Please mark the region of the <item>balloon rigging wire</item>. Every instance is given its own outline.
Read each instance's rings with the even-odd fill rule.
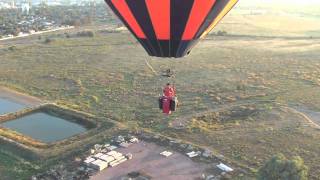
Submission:
[[[154,75],[158,76],[159,75],[155,69],[153,67],[150,62],[151,61],[151,57],[149,57],[151,56],[147,57],[144,59],[145,63],[150,70],[154,73]],[[136,42],[130,38],[129,39],[131,42],[135,47],[139,47],[137,43],[138,42]]]
[[[154,69],[150,63],[149,62],[147,57],[145,60],[145,62],[146,64],[151,71],[156,75],[158,75],[158,74]],[[149,57],[150,59],[152,58],[150,57]]]

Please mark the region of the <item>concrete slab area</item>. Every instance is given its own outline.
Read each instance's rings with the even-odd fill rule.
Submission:
[[[91,178],[91,180],[117,180],[131,172],[136,171],[141,172],[152,177],[152,179],[159,180],[189,180],[198,179],[202,174],[210,165],[199,163],[194,162],[186,156],[179,153],[175,152],[169,157],[165,157],[159,154],[168,149],[157,145],[153,143],[147,143],[143,141],[132,145],[127,148],[120,148],[116,150],[124,154],[132,153],[134,158],[117,166],[112,168],[108,168],[100,172],[96,175]]]

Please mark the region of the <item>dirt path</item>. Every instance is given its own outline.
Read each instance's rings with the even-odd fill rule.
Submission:
[[[289,107],[282,107],[284,108],[291,111],[292,112],[301,116],[302,117],[309,123],[318,129],[320,129],[320,112],[316,112],[302,108],[297,108],[297,109]]]
[[[199,112],[195,114],[186,116],[180,117],[171,122],[171,127],[172,127],[176,129],[182,129],[186,127],[191,119],[194,117],[201,116],[199,115],[210,113],[217,112],[239,106],[250,105],[257,103],[274,103],[282,108],[290,111],[296,114],[297,114],[303,118],[309,123],[315,127],[319,129],[320,129],[320,112],[317,112],[309,110],[305,108],[294,108],[286,106],[282,104],[280,104],[274,101],[247,101],[249,102],[245,102],[230,104],[222,105],[217,107],[217,108],[205,111]]]
[[[182,116],[178,118],[171,122],[171,127],[177,129],[181,129],[185,128],[188,124],[191,119],[192,121],[192,118],[200,116],[204,114],[207,114],[217,112],[235,107],[243,106],[248,105],[253,105],[257,103],[275,103],[275,101],[261,100],[254,101],[250,100],[251,101],[246,101],[238,102],[230,104],[226,104],[220,105],[213,109],[208,110],[199,112],[195,114],[193,114],[186,116]]]

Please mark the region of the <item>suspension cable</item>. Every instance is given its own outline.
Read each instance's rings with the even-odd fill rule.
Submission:
[[[149,63],[148,59],[149,58],[145,58],[145,62],[148,68],[157,76],[159,75],[154,69],[150,63]],[[149,57],[150,61],[151,59],[151,57]]]

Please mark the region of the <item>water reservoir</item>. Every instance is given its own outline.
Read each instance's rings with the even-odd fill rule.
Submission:
[[[30,114],[17,119],[5,122],[1,124],[3,126],[33,138],[34,139],[47,143],[49,143],[65,139],[70,137],[87,131],[87,129],[79,124],[75,123],[59,117],[43,112],[37,112]]]
[[[15,112],[25,108],[28,106],[21,104],[20,104],[16,102],[9,100],[5,98],[1,98],[0,96],[0,115],[6,114],[11,112]]]

